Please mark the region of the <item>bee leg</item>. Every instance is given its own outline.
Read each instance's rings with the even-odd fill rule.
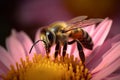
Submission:
[[[74,40],[70,42],[67,43],[70,45],[74,43],[75,42],[77,42],[77,47],[79,52],[79,56],[82,62],[84,63],[85,61],[85,57],[82,46],[79,40]]]
[[[67,42],[65,42],[63,46],[63,50],[62,54],[63,58],[65,57],[67,48]]]
[[[81,59],[82,63],[86,62],[85,61],[85,57],[81,43],[77,40],[76,39],[77,45],[77,47],[79,52],[79,56]]]
[[[60,42],[57,42],[55,49],[55,59],[58,55],[59,53],[60,55]]]
[[[50,49],[48,48],[46,48],[47,59],[48,58],[49,58]]]

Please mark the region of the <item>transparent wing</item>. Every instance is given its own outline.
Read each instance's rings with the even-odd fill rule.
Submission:
[[[86,19],[88,17],[86,16],[80,16],[76,17],[66,22],[69,24],[75,24],[76,22],[80,22]]]
[[[72,18],[72,22],[74,19],[74,23],[73,22],[69,24],[68,23],[68,28],[64,31],[66,32],[72,30],[76,28],[80,28],[79,27],[81,28],[89,26],[95,24],[100,23],[100,22],[104,20],[99,18],[94,19],[96,18],[92,19],[83,20],[86,18],[84,16],[84,19],[79,20],[77,18],[73,19]],[[76,19],[78,20],[77,21],[75,21]]]
[[[75,24],[72,24],[76,27],[86,27],[94,24],[101,23],[99,22],[103,21],[103,19],[98,18],[96,19],[90,19],[79,22]]]

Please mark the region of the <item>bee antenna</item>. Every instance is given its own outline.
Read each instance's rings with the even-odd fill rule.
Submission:
[[[39,41],[43,41],[45,44],[46,45],[47,45],[45,41],[43,40],[37,40],[37,41],[33,43],[32,47],[30,49],[29,54],[30,54],[33,48]]]

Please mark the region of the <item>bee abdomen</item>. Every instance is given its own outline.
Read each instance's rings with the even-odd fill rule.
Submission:
[[[85,48],[92,50],[93,46],[93,42],[92,39],[87,32],[80,28],[76,28],[76,29],[70,31],[69,36],[70,37],[74,39],[78,39],[82,44]]]
[[[80,37],[79,39],[83,46],[88,49],[92,50],[93,46],[93,42],[92,39],[87,32],[81,29],[83,34],[83,38],[81,39]]]

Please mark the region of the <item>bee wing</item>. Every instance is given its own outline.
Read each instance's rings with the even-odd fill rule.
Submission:
[[[103,19],[97,18],[95,19],[89,19],[81,21],[71,24],[71,25],[72,26],[68,25],[69,26],[72,28],[75,27],[73,28],[77,27],[75,28],[80,27],[87,27],[87,26],[99,23],[102,21],[103,21]]]
[[[65,30],[65,32],[78,28],[81,28],[89,26],[94,24],[101,23],[99,22],[103,21],[103,19],[97,18],[95,19],[89,19],[81,21],[78,21],[72,24],[68,25],[69,26],[68,29]]]
[[[101,23],[99,22],[103,21],[103,19],[98,18],[96,19],[92,19],[84,20],[73,25],[76,27],[86,27],[94,24]]]
[[[80,16],[76,17],[66,22],[69,24],[75,24],[76,22],[80,22],[86,19],[88,17],[86,16]]]

